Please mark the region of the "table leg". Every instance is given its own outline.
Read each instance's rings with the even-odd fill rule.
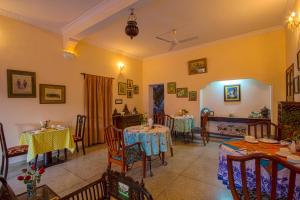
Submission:
[[[152,170],[152,163],[151,165],[152,159],[151,161],[151,156],[147,156],[147,159],[149,163],[150,177],[154,176],[153,175]]]
[[[52,152],[46,152],[48,153],[44,153],[44,166],[46,167],[52,164]]]
[[[165,166],[167,165],[167,162],[165,160],[165,152],[162,152],[161,154],[162,156],[162,160],[161,158],[162,162],[162,165]]]

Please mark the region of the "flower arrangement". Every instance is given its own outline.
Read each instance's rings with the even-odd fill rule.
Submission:
[[[148,120],[148,118],[147,113],[145,113],[141,115],[141,120],[140,118],[141,121],[142,126],[143,125],[147,124]]]
[[[26,185],[28,198],[30,199],[34,197],[36,192],[36,184],[39,183],[40,183],[42,174],[44,174],[45,170],[45,168],[44,167],[38,168],[37,169],[35,165],[31,165],[31,167],[27,169],[22,169],[22,171],[23,175],[18,176],[16,180],[23,181],[25,185]]]

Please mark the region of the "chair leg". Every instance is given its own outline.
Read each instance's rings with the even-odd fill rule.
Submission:
[[[4,160],[5,158],[3,154],[2,156],[2,161],[0,174],[3,175],[4,165]]]
[[[5,181],[7,179],[8,171],[9,158],[7,158],[5,162],[5,168],[6,170],[4,171],[4,175]]]
[[[64,148],[65,161],[67,161],[67,148]]]
[[[122,167],[121,171],[124,175],[125,173],[125,169],[126,167],[124,162],[122,165]]]
[[[146,175],[146,157],[144,153],[142,158],[143,160],[143,176],[145,179]]]
[[[204,141],[206,141],[206,137],[204,132],[202,130],[201,132],[201,136],[204,146],[206,146],[206,142]]]
[[[173,147],[171,146],[170,148],[171,156],[172,158],[174,154],[173,153]]]
[[[79,152],[78,143],[76,140],[76,148],[77,154]]]
[[[34,164],[37,168],[38,157],[38,153],[35,158],[35,162]]]
[[[83,140],[82,139],[82,145],[83,153],[85,156],[85,148]]]
[[[194,132],[192,131],[191,133],[192,137],[192,142],[193,144],[194,136]]]

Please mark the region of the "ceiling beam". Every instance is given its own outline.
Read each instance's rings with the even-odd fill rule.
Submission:
[[[140,0],[104,0],[98,4],[94,7],[90,9],[79,17],[70,23],[63,27],[62,31],[63,37],[63,43],[64,49],[67,49],[71,47],[74,47],[74,41],[78,41],[83,38],[79,38],[80,33],[84,32],[84,31],[98,23],[105,20],[106,19],[115,14],[139,1]]]

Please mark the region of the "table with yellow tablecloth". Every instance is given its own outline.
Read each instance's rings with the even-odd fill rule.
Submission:
[[[27,162],[28,162],[35,158],[37,154],[42,154],[65,148],[69,150],[73,153],[75,149],[75,144],[71,133],[70,132],[69,128],[66,128],[61,130],[55,129],[47,129],[43,131],[36,133],[28,131],[29,132],[23,132],[21,135],[19,142],[20,145],[28,145],[28,147]]]

